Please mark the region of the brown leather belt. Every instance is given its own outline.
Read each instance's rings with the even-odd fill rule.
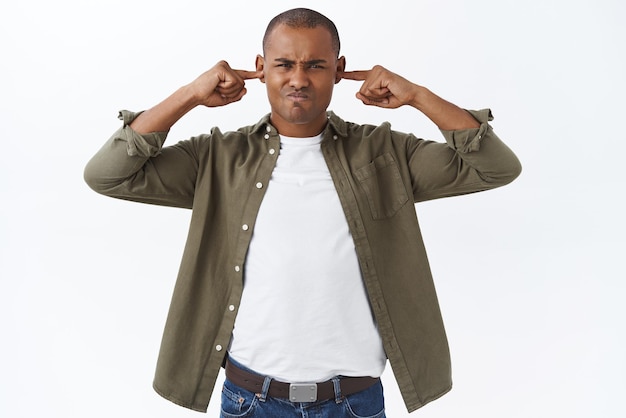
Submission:
[[[269,387],[268,394],[271,397],[288,399],[295,402],[309,402],[327,400],[335,398],[335,392],[332,380],[319,383],[301,384],[291,384],[272,380]],[[236,385],[244,389],[254,393],[261,393],[265,377],[241,369],[226,359],[225,370],[226,378]],[[340,384],[341,395],[345,396],[359,392],[368,388],[379,381],[379,378],[367,377],[340,377]]]

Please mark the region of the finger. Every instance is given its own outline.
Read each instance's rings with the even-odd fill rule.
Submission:
[[[376,105],[378,106],[385,105],[389,104],[389,97],[391,96],[384,96],[376,97],[368,95],[367,96],[359,92],[355,96],[365,104],[370,105]]]
[[[227,94],[230,95],[234,93],[238,93],[245,85],[243,81],[239,82],[227,83],[221,83],[216,86],[216,91],[223,94]]]
[[[362,81],[366,80],[370,73],[370,70],[358,70],[356,71],[347,71],[342,73],[341,75],[343,79]]]
[[[240,90],[235,94],[230,94],[228,95],[224,94],[220,94],[220,97],[222,101],[221,105],[225,105],[241,100],[243,96],[247,93],[247,89],[244,88]]]
[[[242,90],[238,92],[238,94],[232,97],[229,97],[228,100],[229,103],[235,102],[241,100],[243,96],[247,93],[247,89],[243,88]]]
[[[241,78],[245,80],[250,79],[257,79],[262,77],[263,72],[261,71],[256,71],[238,70],[234,70]]]
[[[371,102],[381,102],[388,101],[392,94],[389,92],[382,92],[362,91],[362,90],[357,93],[357,97],[362,100],[365,99]]]
[[[388,99],[373,99],[357,94],[357,98],[365,105],[370,106],[374,106],[383,108],[387,108],[391,107],[390,104],[390,100]]]
[[[371,86],[367,86],[364,84],[362,88],[360,90],[361,93],[367,96],[378,97],[386,97],[390,95],[391,94],[390,90],[386,87],[378,86],[377,87]]]
[[[242,89],[241,88],[236,90],[226,89],[222,89],[218,88],[214,91],[218,94],[223,98],[230,98],[235,97],[240,93]]]

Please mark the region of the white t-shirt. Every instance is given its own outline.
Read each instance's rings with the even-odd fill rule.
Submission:
[[[321,135],[313,138],[297,138],[281,137],[281,150],[257,217],[245,264],[242,302],[238,312],[229,351],[231,357],[256,372],[287,382],[320,382],[338,375],[379,377],[384,370],[386,358],[362,280],[356,253],[345,216],[320,147]]]

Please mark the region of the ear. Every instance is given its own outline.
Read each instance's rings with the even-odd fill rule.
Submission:
[[[341,56],[341,57],[337,59],[336,70],[335,84],[339,83],[340,80],[341,82],[343,72],[345,71],[346,60],[344,56]]]
[[[256,70],[259,71],[263,72],[263,74],[260,78],[261,83],[265,83],[264,63],[264,57],[260,55],[257,55],[256,58],[255,62]]]

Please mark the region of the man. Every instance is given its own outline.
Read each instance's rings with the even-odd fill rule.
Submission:
[[[313,413],[334,418],[346,416],[384,417],[383,393],[379,378],[388,358],[409,412],[445,394],[451,387],[449,350],[413,203],[494,188],[511,182],[520,172],[520,163],[489,127],[490,111],[468,112],[378,65],[367,71],[346,71],[335,24],[322,15],[309,9],[293,9],[276,16],[268,26],[254,71],[233,70],[224,60],[152,108],[142,113],[120,112],[123,125],[85,167],[85,180],[95,191],[112,197],[192,209],[191,226],[165,329],[153,388],[167,399],[194,410],[205,411],[220,368],[227,368],[222,395],[222,416],[287,417]],[[266,85],[271,112],[256,124],[223,134],[217,127],[210,133],[163,148],[167,131],[187,112],[199,105],[216,108],[239,100],[246,94],[245,80],[258,79]],[[365,104],[388,108],[411,106],[428,116],[443,132],[446,143],[427,141],[391,129],[388,123],[378,126],[352,124],[327,111],[335,84],[343,79],[362,82],[356,96]]]

